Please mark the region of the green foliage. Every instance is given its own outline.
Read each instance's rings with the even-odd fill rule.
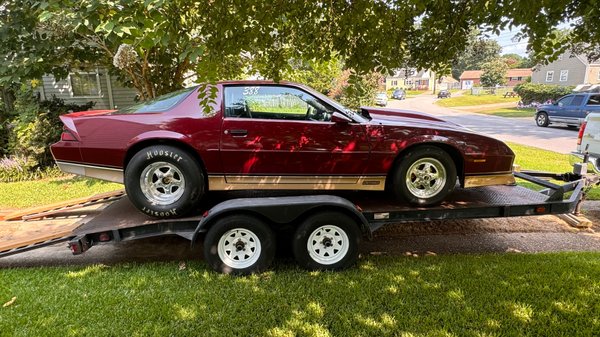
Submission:
[[[10,149],[13,154],[25,157],[34,162],[34,167],[46,167],[52,165],[53,161],[49,146],[59,140],[63,127],[58,117],[59,116],[66,113],[87,110],[93,106],[93,101],[83,105],[73,104],[67,104],[61,99],[54,97],[52,99],[39,102],[32,93],[29,88],[24,87],[18,94],[15,103],[15,110],[16,116],[12,122],[13,128],[10,136],[11,140]]]
[[[461,74],[466,70],[478,70],[482,69],[483,64],[499,57],[501,48],[497,41],[488,39],[483,39],[479,37],[479,30],[473,30],[469,33],[467,43],[462,51],[455,58],[452,63],[452,76],[458,80]]]
[[[502,85],[506,83],[506,74],[508,70],[507,64],[501,59],[497,58],[489,61],[483,64],[481,69],[483,70],[480,80],[482,85],[485,87],[494,87],[498,85]]]
[[[535,102],[542,103],[550,99],[555,100],[563,96],[571,93],[574,87],[568,86],[550,85],[534,83],[523,83],[515,86],[514,91],[520,96],[523,103],[528,104]]]
[[[357,110],[362,106],[373,106],[375,102],[375,96],[378,91],[382,77],[380,73],[372,72],[366,75],[359,75],[349,70],[345,70],[337,80],[333,88],[328,95],[348,108]]]
[[[289,80],[307,85],[324,94],[327,95],[334,85],[336,81],[342,74],[343,64],[339,59],[335,58],[330,60],[321,62],[314,60],[310,61],[292,60],[290,69],[286,69],[282,76],[283,80]]]
[[[17,182],[61,176],[63,174],[55,167],[50,167],[40,168],[34,160],[31,160],[25,157],[17,156],[13,156],[11,157],[6,157],[0,158],[0,183]]]

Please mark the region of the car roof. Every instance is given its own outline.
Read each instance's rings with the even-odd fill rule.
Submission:
[[[224,80],[226,81],[221,81],[217,82],[218,84],[227,85],[257,85],[282,84],[286,85],[303,86],[302,84],[288,81],[281,81],[277,82],[270,80]]]

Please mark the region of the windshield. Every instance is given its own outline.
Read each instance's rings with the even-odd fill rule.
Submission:
[[[197,87],[189,87],[191,88],[186,88],[173,92],[160,96],[154,99],[150,100],[125,108],[121,109],[116,112],[118,114],[132,114],[139,113],[162,112],[166,111],[170,109],[176,105],[189,95]]]
[[[386,94],[384,93],[379,93],[381,94],[377,94],[377,98],[386,98]]]

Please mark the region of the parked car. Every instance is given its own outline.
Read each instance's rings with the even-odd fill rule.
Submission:
[[[596,93],[578,93],[567,95],[562,97],[552,104],[542,104],[537,107],[535,117],[536,124],[541,127],[545,127],[552,123],[563,123],[572,126],[580,126],[590,112],[600,112],[600,94]]]
[[[572,152],[570,158],[571,164],[580,163],[583,161],[586,150],[588,154],[588,171],[591,172],[600,173],[600,112],[595,112],[587,115],[587,116],[579,131],[576,151]]]
[[[375,101],[376,105],[381,106],[386,106],[388,101],[387,94],[385,93],[378,93],[376,96]]]
[[[392,98],[395,99],[402,100],[406,99],[406,92],[402,89],[395,89],[392,93]]]
[[[413,204],[428,205],[439,203],[459,184],[465,188],[488,185],[513,184],[512,166],[514,154],[504,143],[435,117],[417,112],[363,106],[360,112],[353,111],[310,88],[292,82],[248,81],[227,81],[216,84],[217,100],[205,110],[198,94],[198,87],[188,88],[118,111],[85,111],[59,116],[65,126],[60,141],[52,145],[51,150],[60,169],[66,172],[124,183],[128,196],[134,205],[143,212],[156,217],[178,217],[193,209],[208,192],[239,190],[350,190],[389,191]]]
[[[440,98],[450,98],[451,96],[451,94],[449,90],[440,90],[438,93],[437,97]]]

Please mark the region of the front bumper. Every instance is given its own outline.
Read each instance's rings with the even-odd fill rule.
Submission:
[[[587,164],[587,172],[593,172],[597,174],[600,174],[600,166],[599,168],[600,163],[599,158],[591,154],[589,154],[589,156]],[[571,166],[573,166],[578,163],[583,163],[584,158],[584,154],[580,152],[571,152],[569,159]]]

